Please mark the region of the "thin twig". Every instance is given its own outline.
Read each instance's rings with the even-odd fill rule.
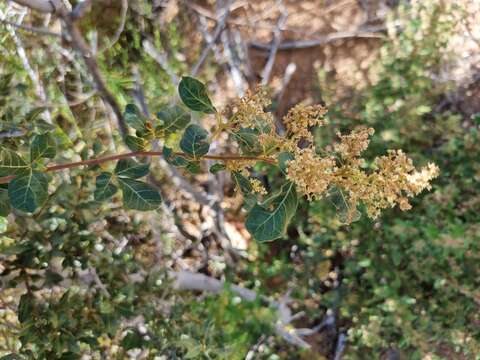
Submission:
[[[141,156],[151,157],[158,156],[163,156],[163,151],[137,151],[135,152],[131,152],[90,159],[63,164],[54,165],[46,167],[45,172],[52,172],[84,166],[88,166],[97,165],[106,162]],[[233,154],[225,154],[223,155],[205,155],[201,158],[209,160],[230,161],[237,161],[254,160],[261,161],[272,164],[276,164],[276,161],[270,158],[250,156],[241,156]],[[15,175],[9,175],[11,176],[0,177],[0,183],[7,183],[15,177]],[[188,157],[185,153],[175,152],[171,155],[178,156]]]
[[[43,13],[52,13],[56,12],[56,6],[54,2],[53,1],[45,0],[12,0],[15,2],[21,5]]]
[[[276,58],[277,53],[282,39],[282,34],[281,30],[285,24],[287,20],[288,14],[286,9],[283,5],[283,0],[279,0],[279,5],[281,12],[280,16],[277,22],[277,24],[273,33],[273,39],[268,58],[265,66],[262,72],[261,76],[262,80],[261,85],[267,85],[270,79],[271,74]]]
[[[24,25],[25,24],[20,24],[6,20],[7,19],[0,19],[0,22],[4,23],[4,24],[12,26],[18,29],[19,29],[35,33],[37,34],[49,36],[61,38],[63,36],[59,33],[53,32],[45,28],[36,27]]]
[[[83,36],[65,7],[63,7],[60,11],[63,20],[64,20],[66,27],[71,39],[71,43],[75,50],[77,50],[81,55],[94,80],[97,89],[102,98],[110,107],[116,116],[120,132],[123,137],[128,133],[128,129],[123,117],[120,107],[112,93],[108,89],[105,81],[101,73],[96,59],[89,48]]]
[[[9,31],[15,43],[17,50],[18,55],[22,62],[23,66],[27,73],[33,85],[36,94],[39,99],[43,102],[47,102],[46,92],[41,82],[40,78],[31,65],[24,47],[22,41],[15,31],[14,27],[10,25],[7,25]],[[46,116],[45,120],[51,124],[52,122],[52,117],[50,111],[46,110],[45,112]],[[19,24],[21,23],[26,15],[26,10],[25,8],[20,16]],[[7,15],[0,12],[1,19],[4,19]]]
[[[210,51],[226,26],[226,22],[228,17],[230,13],[230,5],[232,0],[228,0],[227,5],[224,9],[222,14],[213,33],[211,41],[207,43],[207,46],[203,50],[197,62],[192,69],[191,74],[193,76],[197,75],[198,72],[205,61]]]
[[[176,87],[179,81],[178,77],[172,69],[169,64],[167,57],[155,48],[152,41],[148,39],[144,39],[142,43],[144,49],[146,53],[156,61],[169,76],[174,86]]]
[[[345,347],[347,339],[346,335],[344,333],[340,333],[338,337],[334,358],[334,360],[341,360]]]
[[[286,41],[278,45],[278,50],[291,50],[308,48],[322,45],[339,40],[351,38],[379,38],[383,37],[377,33],[386,31],[386,26],[373,26],[361,30],[338,32],[329,34],[323,37],[307,40]],[[270,51],[274,45],[253,41],[248,44],[254,48],[261,50]]]

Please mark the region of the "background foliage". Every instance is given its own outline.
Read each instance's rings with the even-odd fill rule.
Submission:
[[[311,96],[327,104],[330,127],[315,130],[317,144],[330,144],[337,130],[351,130],[361,123],[376,129],[367,157],[385,154],[386,149],[402,149],[421,165],[433,160],[442,170],[431,191],[416,198],[411,211],[388,210],[375,222],[364,217],[348,226],[338,220],[345,206],[337,194],[311,203],[301,200],[285,235],[273,243],[251,242],[241,219],[246,217],[234,188],[242,183],[239,173],[230,179],[192,161],[180,177],[168,165],[182,160],[170,157],[150,164],[150,182],[158,185],[164,201],[158,212],[142,213],[123,208],[121,193],[108,186],[111,174],[122,170],[109,163],[67,170],[52,178],[46,204],[30,215],[17,211],[9,215],[6,184],[0,185],[0,265],[1,277],[0,310],[0,354],[6,359],[246,359],[334,358],[345,338],[344,359],[479,359],[480,350],[479,235],[480,188],[479,135],[480,117],[474,104],[466,109],[458,104],[473,100],[466,95],[479,84],[477,79],[465,84],[449,80],[448,69],[459,57],[450,47],[469,8],[440,1],[410,2],[391,9],[386,20],[388,30],[368,71],[375,81],[341,93],[337,91],[341,85],[334,73],[319,67]],[[25,155],[39,143],[43,153],[31,150],[40,171],[53,154],[46,145],[54,138],[56,145],[56,162],[72,162],[126,149],[109,108],[95,91],[95,84],[80,57],[60,38],[32,34],[0,24],[0,135],[1,146]],[[98,44],[98,64],[115,99],[130,112],[159,112],[156,130],[169,134],[172,143],[181,141],[168,125],[178,109],[164,106],[176,101],[176,85],[204,50],[190,12],[182,2],[173,18],[151,1],[130,1],[124,28],[116,43],[111,43],[120,20],[121,5],[107,2],[81,20],[81,28],[90,44]],[[290,297],[289,308],[304,314],[288,326],[318,330],[303,338],[312,346],[310,350],[300,350],[274,332],[279,310],[261,298],[247,302],[235,292],[234,283],[277,301]],[[227,281],[220,294],[175,290],[170,271],[190,270]],[[214,50],[206,62],[201,75],[215,101],[232,95],[221,86],[226,80]],[[280,171],[260,165],[254,169],[268,190],[280,188]],[[192,109],[212,114],[216,110],[209,101],[199,102],[181,87],[180,99]],[[146,131],[140,116],[124,117],[132,128],[130,149],[139,150],[138,132]],[[205,151],[205,144],[185,136],[179,146],[194,159]],[[231,237],[242,239],[238,248],[227,245],[217,224],[220,209]],[[19,7],[1,3],[1,19],[17,22],[23,15]],[[162,65],[146,51],[145,40],[168,58]],[[27,14],[28,26],[44,27],[44,20],[36,13]],[[125,184],[137,180],[139,172],[118,179],[126,203]],[[218,204],[201,197],[221,189],[223,196]],[[220,137],[213,147],[231,150],[233,141]],[[211,127],[210,121],[193,112],[192,123]],[[282,105],[279,96],[272,109],[280,119]],[[197,135],[202,132],[191,125],[188,134]],[[18,49],[24,46],[28,67]],[[33,80],[29,66],[39,76]],[[91,16],[101,10],[105,17]],[[197,96],[204,91],[195,84]],[[137,203],[129,208],[145,208]]]

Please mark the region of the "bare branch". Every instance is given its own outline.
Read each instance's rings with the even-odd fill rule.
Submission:
[[[221,15],[211,39],[203,50],[197,62],[192,69],[191,73],[192,77],[196,75],[206,59],[208,54],[220,36],[226,25],[227,19],[230,13],[231,0],[227,0],[227,4],[223,10],[223,14]]]
[[[53,32],[45,28],[42,28],[24,25],[22,24],[18,24],[1,18],[0,22],[4,23],[4,24],[12,26],[19,29],[43,35],[55,37],[59,37],[63,36],[59,33]]]
[[[274,31],[273,34],[273,40],[269,55],[265,66],[263,70],[261,75],[262,79],[262,85],[268,84],[273,67],[275,62],[277,51],[278,51],[282,36],[281,30],[285,24],[288,16],[287,10],[283,5],[283,1],[281,0],[279,1],[281,13]]]
[[[383,36],[377,33],[386,31],[386,27],[382,25],[383,26],[374,26],[356,30],[354,31],[348,31],[332,33],[316,39],[306,40],[287,41],[278,45],[278,50],[288,50],[301,49],[319,46],[338,40],[353,38],[380,38]],[[254,48],[261,50],[270,51],[273,45],[253,41],[248,44]]]
[[[202,274],[185,271],[180,271],[176,272],[172,271],[168,273],[173,282],[173,287],[179,290],[205,291],[213,293],[220,293],[225,287],[226,283],[220,280]],[[296,329],[292,329],[286,326],[292,318],[290,311],[284,303],[273,300],[267,298],[261,297],[261,299],[278,310],[279,316],[279,320],[275,325],[275,332],[286,341],[294,345],[304,349],[309,349],[311,346],[296,333]],[[230,289],[240,297],[245,300],[250,301],[254,301],[259,297],[257,293],[252,290],[236,285],[230,285]]]
[[[44,13],[53,13],[57,11],[56,6],[54,1],[46,0],[12,0],[18,4],[25,6],[33,10],[38,11]]]

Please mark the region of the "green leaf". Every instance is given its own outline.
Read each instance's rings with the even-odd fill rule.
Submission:
[[[251,194],[253,190],[252,186],[248,178],[243,175],[239,172],[235,170],[232,174],[233,179],[240,190],[244,196],[247,195]]]
[[[219,163],[215,164],[214,164],[209,168],[210,173],[215,174],[226,169],[226,168],[225,164]]]
[[[34,212],[36,209],[44,204],[48,197],[48,177],[43,173],[35,171],[28,171],[20,174],[9,183],[8,190],[10,201],[12,206],[17,209],[26,212]]]
[[[0,216],[4,216],[5,217],[11,212],[11,208],[9,199],[8,194],[8,188],[6,188],[0,187]]]
[[[28,293],[21,296],[20,299],[18,307],[18,320],[22,323],[26,322],[27,321],[32,317],[34,308],[34,299],[33,294]]]
[[[258,139],[258,130],[254,129],[246,128],[240,128],[237,132],[231,133],[237,142],[243,154],[254,155],[258,154],[262,152],[262,147]]]
[[[135,136],[129,135],[127,135],[124,140],[129,149],[133,151],[141,151],[145,150],[145,140],[141,138]]]
[[[11,353],[1,357],[0,360],[22,360],[22,358],[18,355]]]
[[[284,235],[288,224],[295,213],[298,202],[294,184],[289,182],[283,186],[279,193],[268,199],[262,205],[256,204],[249,213],[246,220],[246,228],[255,239],[260,242],[265,242],[274,240]]]
[[[157,113],[157,117],[162,121],[161,125],[157,127],[156,131],[163,131],[167,135],[171,134],[184,129],[189,123],[191,119],[190,114],[185,111],[182,107],[178,106],[171,106]]]
[[[193,174],[197,174],[201,173],[201,166],[199,161],[192,161],[188,163],[188,164],[185,168],[189,173]]]
[[[180,142],[180,148],[187,154],[191,156],[196,159],[208,153],[210,145],[207,140],[208,138],[208,132],[198,125],[193,124],[187,127]]]
[[[294,159],[294,155],[288,152],[282,152],[278,154],[278,156],[279,166],[282,172],[285,174],[287,173],[288,161],[290,161]]]
[[[148,164],[139,163],[132,159],[126,158],[128,159],[123,159],[119,160],[116,166],[115,170],[115,174],[120,177],[126,177],[130,178],[135,179],[142,177],[148,174],[150,165]]]
[[[47,134],[35,135],[30,145],[30,157],[31,163],[41,158],[49,158],[51,159],[55,157],[56,153],[56,143],[54,138],[51,134],[45,133]]]
[[[94,199],[97,201],[104,201],[112,197],[116,193],[118,189],[113,183],[113,175],[107,172],[103,172],[97,176],[96,181],[96,188],[94,192]]]
[[[39,116],[41,114],[48,108],[45,107],[37,107],[28,112],[25,116],[25,118],[26,122],[30,123],[36,120]]]
[[[141,132],[145,132],[147,130],[146,127],[146,123],[147,123],[145,118],[141,113],[137,106],[133,104],[128,104],[125,109],[124,114],[124,119],[127,124],[134,129]]]
[[[12,175],[16,173],[21,170],[25,170],[28,169],[28,165],[26,161],[19,155],[15,152],[11,150],[7,149],[0,149],[0,176]]]
[[[216,110],[207,94],[206,86],[201,82],[191,77],[183,77],[179,84],[179,95],[181,99],[186,106],[192,110],[210,114],[216,113]]]
[[[162,200],[160,194],[156,189],[149,185],[143,182],[127,178],[118,178],[123,194],[123,199],[124,203],[128,208],[143,211],[153,210],[157,209],[160,205]]]

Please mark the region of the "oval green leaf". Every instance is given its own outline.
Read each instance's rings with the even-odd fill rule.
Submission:
[[[46,175],[40,172],[32,171],[22,173],[16,177],[9,183],[8,192],[11,205],[15,208],[22,211],[31,213],[44,204],[48,197],[48,179]]]
[[[193,124],[188,126],[184,133],[182,138],[180,142],[180,148],[187,154],[191,156],[196,159],[208,153],[210,145],[207,140],[208,138],[208,132],[198,125]]]
[[[20,155],[13,151],[8,149],[0,149],[0,176],[6,176],[15,174],[19,171],[28,169],[28,164]]]
[[[172,106],[164,109],[157,113],[157,116],[163,123],[156,128],[157,131],[164,131],[165,135],[169,135],[176,132],[184,129],[189,123],[191,119],[190,114],[185,111],[181,106]]]
[[[119,177],[118,179],[123,195],[123,201],[127,208],[143,211],[146,211],[158,209],[160,205],[162,200],[160,194],[156,189],[149,185],[143,182],[127,178],[123,178]]]
[[[179,84],[179,88],[178,89],[180,98],[186,106],[192,110],[202,112],[208,114],[212,114],[216,112],[216,110],[208,96],[206,86],[201,82],[194,78],[190,77],[183,77]]]
[[[120,177],[125,177],[133,179],[136,179],[147,175],[149,171],[149,164],[139,163],[132,159],[126,158],[128,159],[123,159],[119,160],[116,166],[115,170],[115,174]]]
[[[41,158],[47,158],[51,159],[55,157],[56,153],[56,142],[54,138],[51,134],[46,133],[46,134],[35,135],[30,145],[30,157],[31,163]]]
[[[132,128],[136,130],[141,132],[145,132],[146,130],[146,120],[144,116],[143,116],[137,106],[133,104],[128,104],[125,109],[124,114],[124,119],[127,124]]]
[[[96,181],[96,188],[94,192],[94,199],[97,201],[104,201],[112,197],[119,190],[113,183],[113,174],[106,172],[104,172],[97,176]]]
[[[267,200],[262,205],[256,204],[250,211],[246,220],[246,227],[255,240],[262,242],[271,241],[281,237],[285,234],[288,224],[295,213],[298,202],[296,191],[293,183],[287,183],[282,188],[279,193]]]

